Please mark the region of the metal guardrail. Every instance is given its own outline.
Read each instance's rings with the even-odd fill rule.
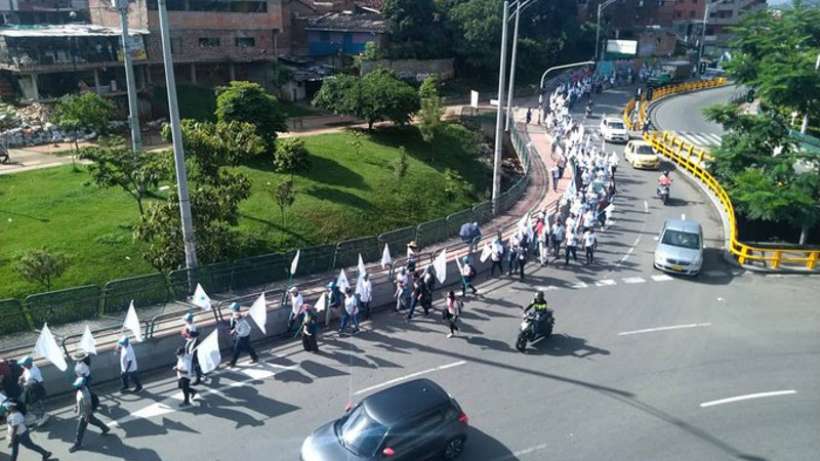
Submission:
[[[781,269],[787,266],[801,266],[808,270],[814,270],[820,257],[820,250],[781,247],[775,246],[768,248],[746,244],[738,240],[738,230],[735,209],[727,192],[717,180],[704,166],[704,160],[711,159],[707,150],[698,148],[669,132],[652,131],[643,133],[643,138],[659,153],[687,171],[710,190],[717,198],[727,217],[729,226],[729,253],[734,256],[741,265],[751,262],[759,262],[772,269]],[[670,95],[722,86],[729,83],[724,77],[713,80],[685,83],[656,89],[650,102],[642,100],[638,103],[632,98],[624,108],[624,122],[631,130],[633,125],[633,113],[638,105],[638,115],[634,125],[642,126],[646,118],[649,105],[660,98]]]

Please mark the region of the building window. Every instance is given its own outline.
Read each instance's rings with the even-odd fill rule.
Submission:
[[[255,38],[253,37],[236,37],[235,40],[235,46],[241,48],[246,48],[255,47]]]
[[[220,39],[215,37],[202,37],[204,38],[199,38],[199,46],[204,48],[208,48],[219,47],[220,45]]]

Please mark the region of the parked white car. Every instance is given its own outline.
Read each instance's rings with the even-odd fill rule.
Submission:
[[[629,141],[629,133],[622,119],[614,117],[606,117],[601,121],[600,130],[605,141],[614,142],[616,141],[625,142]]]

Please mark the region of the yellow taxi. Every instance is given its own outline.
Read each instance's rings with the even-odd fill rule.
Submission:
[[[624,152],[625,160],[631,164],[634,168],[651,169],[658,169],[660,166],[660,157],[647,142],[640,140],[632,140],[627,143]]]

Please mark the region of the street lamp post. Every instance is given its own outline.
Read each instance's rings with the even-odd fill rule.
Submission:
[[[602,11],[609,6],[618,0],[607,0],[607,1],[599,3],[597,7],[596,31],[595,52],[594,57],[594,61],[598,61],[599,57],[600,37],[600,22]]]
[[[706,0],[703,19],[702,22],[702,31],[698,54],[697,65],[696,70],[698,75],[702,75],[700,69],[705,47],[705,41],[707,24],[710,11],[712,6],[716,6],[720,4],[731,0],[720,0],[710,3]]]
[[[126,78],[127,94],[129,109],[129,124],[131,135],[131,141],[133,154],[137,155],[141,152],[142,144],[139,120],[139,108],[136,90],[136,84],[132,60],[128,46],[128,0],[112,0],[112,6],[117,9],[120,15],[122,47],[122,52]]]
[[[507,103],[506,116],[505,131],[509,132],[514,88],[515,80],[516,63],[517,55],[517,46],[519,25],[520,13],[522,6],[522,1],[520,0],[516,2],[515,19],[513,37],[512,51],[510,73],[510,77],[508,89]]]
[[[190,270],[197,267],[195,240],[187,181],[187,175],[181,131],[173,65],[168,16],[166,4],[166,0],[158,0],[158,5],[164,66],[169,109],[169,116],[171,129],[181,221],[186,264],[186,268]]]
[[[498,201],[497,203],[501,188],[500,173],[502,157],[503,135],[502,125],[503,115],[503,95],[506,72],[506,50],[507,44],[508,22],[509,1],[505,0],[503,6],[502,34],[500,60],[498,94],[496,121],[494,153],[493,168],[492,201],[494,215],[499,212]]]

